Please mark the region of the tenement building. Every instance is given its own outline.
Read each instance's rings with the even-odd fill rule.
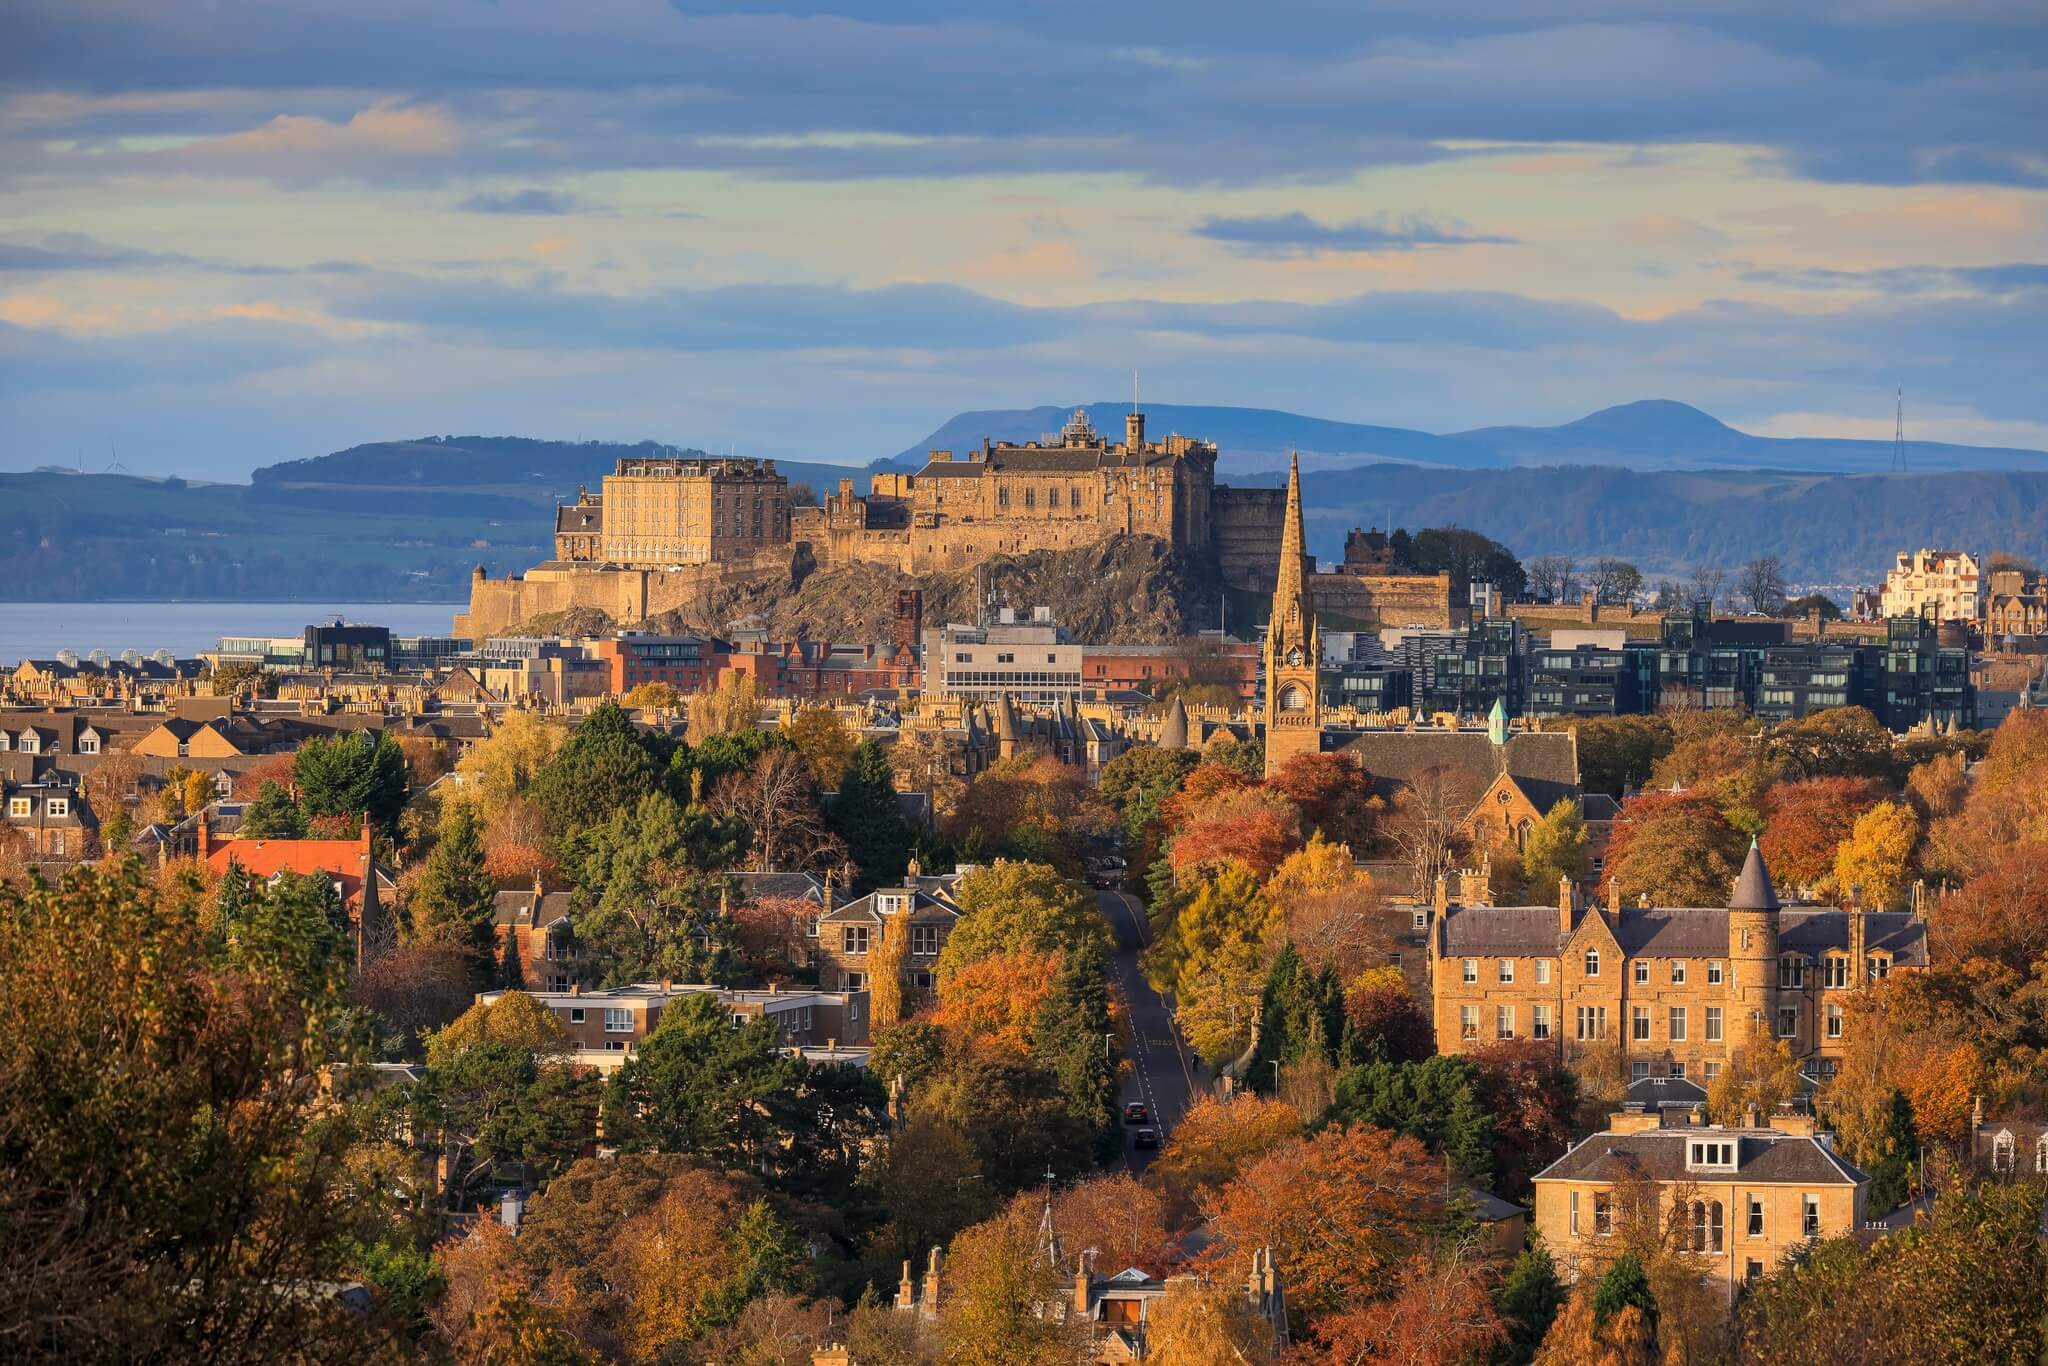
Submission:
[[[1848,907],[1781,906],[1759,850],[1753,844],[1725,908],[1659,908],[1621,905],[1617,891],[1607,908],[1580,907],[1571,885],[1562,884],[1555,907],[1452,905],[1441,891],[1430,931],[1428,955],[1437,1046],[1447,1054],[1517,1037],[1553,1042],[1562,1058],[1605,1040],[1620,1039],[1633,1076],[1711,1080],[1759,1022],[1789,1047],[1810,1077],[1832,1076],[1843,1049],[1851,994],[1898,971],[1927,966],[1927,926],[1917,915]]]
[[[1880,596],[1883,616],[1930,616],[1936,621],[1977,622],[1983,603],[1983,581],[1978,560],[1965,550],[1925,549],[1898,553],[1894,567],[1888,574]]]

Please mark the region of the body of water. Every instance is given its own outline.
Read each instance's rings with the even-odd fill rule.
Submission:
[[[115,656],[130,648],[149,654],[165,648],[182,658],[212,649],[224,635],[300,636],[307,625],[332,621],[338,616],[349,622],[386,626],[397,636],[448,635],[455,612],[467,609],[464,603],[319,603],[149,602],[49,603],[0,602],[0,666],[10,667],[24,658],[50,658],[66,647],[84,656],[97,648]]]

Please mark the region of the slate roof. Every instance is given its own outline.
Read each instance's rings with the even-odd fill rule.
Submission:
[[[1623,907],[1619,913],[1595,907],[1584,913],[1602,916],[1624,954],[1629,957],[1724,958],[1729,950],[1728,910],[1721,908],[1657,908]],[[1444,956],[1540,956],[1558,952],[1562,941],[1556,906],[1453,906],[1442,920]],[[1818,959],[1831,950],[1846,951],[1849,945],[1849,914],[1838,907],[1803,907],[1780,911],[1780,951]],[[1901,966],[1918,967],[1928,964],[1926,923],[1905,912],[1865,912],[1865,941],[1868,950],[1889,952]]]
[[[1848,946],[1848,915],[1836,908],[1788,909],[1780,913],[1780,951],[1795,950],[1817,958],[1830,949],[1846,950]],[[1924,968],[1928,962],[1927,928],[1925,922],[1906,912],[1865,912],[1865,948],[1889,952],[1900,965]]]
[[[1444,956],[1537,956],[1558,954],[1562,941],[1558,906],[1522,907],[1451,907],[1443,919]],[[1720,948],[1725,952],[1727,940],[1724,932]]]
[[[1700,1176],[1686,1171],[1687,1141],[1705,1138],[1734,1139],[1738,1145],[1736,1178],[1743,1183],[1852,1186],[1866,1183],[1870,1178],[1837,1155],[1817,1138],[1761,1129],[1710,1129],[1687,1127],[1620,1134],[1608,1131],[1591,1135],[1538,1174],[1534,1180],[1614,1181],[1632,1175],[1629,1159],[1649,1178],[1670,1183]],[[1709,1179],[1728,1179],[1722,1173]]]
[[[569,919],[571,893],[565,891],[540,894],[527,890],[499,891],[493,896],[493,924],[501,926],[525,926],[545,928]]]
[[[1780,905],[1757,841],[1753,838],[1729,903],[1731,908],[1746,910],[1775,910]]]
[[[1437,767],[1462,776],[1471,785],[1475,799],[1503,771],[1511,774],[1543,809],[1559,796],[1577,795],[1580,783],[1575,742],[1569,732],[1516,732],[1498,751],[1484,731],[1478,730],[1378,730],[1361,732],[1342,747],[1360,761],[1384,796],[1415,781],[1422,774]]]
[[[602,501],[592,504],[558,504],[556,508],[555,530],[557,534],[596,533],[602,530]]]
[[[1649,1077],[1632,1081],[1625,1092],[1625,1105],[1632,1107],[1640,1107],[1647,1110],[1673,1107],[1688,1108],[1705,1105],[1707,1097],[1706,1089],[1690,1079],[1673,1077]]]
[[[742,903],[767,898],[808,899],[823,903],[823,880],[816,875],[798,871],[766,871],[762,872],[743,872],[729,875],[740,884]],[[839,891],[844,891],[842,887],[835,890],[835,900]]]

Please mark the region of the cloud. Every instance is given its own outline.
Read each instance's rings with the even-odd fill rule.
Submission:
[[[480,192],[462,200],[455,207],[461,211],[481,214],[542,216],[584,214],[608,214],[615,212],[608,206],[593,203],[570,193],[534,187],[504,192]]]
[[[247,276],[331,275],[361,273],[368,269],[360,263],[332,260],[297,266],[281,266],[221,261],[177,253],[159,252],[109,243],[79,232],[51,233],[30,241],[0,241],[0,273],[55,273],[73,271],[114,273],[185,270]]]
[[[1436,246],[1515,243],[1516,239],[1507,236],[1470,234],[1417,217],[1393,222],[1383,217],[1328,225],[1298,210],[1282,215],[1258,217],[1210,217],[1191,230],[1193,235],[1220,242],[1235,254],[1254,257],[1281,258],[1313,257],[1327,254],[1404,251]]]
[[[2003,295],[2037,289],[2048,289],[2048,263],[2017,262],[1985,266],[1961,267],[1915,265],[1856,271],[1820,268],[1744,270],[1740,277],[1747,281],[1803,290],[1825,291],[1846,290],[1872,291],[1889,294],[1968,293]]]

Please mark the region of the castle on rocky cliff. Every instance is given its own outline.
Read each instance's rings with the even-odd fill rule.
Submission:
[[[967,452],[933,451],[917,473],[876,472],[865,496],[847,478],[817,506],[790,506],[788,480],[768,461],[692,457],[622,459],[596,496],[586,490],[556,510],[554,558],[522,574],[494,581],[477,569],[468,612],[456,617],[456,634],[479,639],[548,613],[593,606],[624,623],[693,603],[713,587],[865,564],[912,576],[970,568],[994,557],[1089,546],[1118,535],[1142,535],[1165,542],[1197,564],[1212,560],[1224,587],[1263,596],[1273,591],[1273,549],[1283,535],[1287,493],[1281,488],[1235,488],[1215,483],[1216,445],[1176,434],[1148,441],[1143,412],[1128,413],[1122,442],[1111,442],[1079,408],[1056,437],[1025,443],[989,442]],[[1448,625],[1452,613],[1448,578],[1392,576],[1361,565],[1315,579],[1344,578],[1317,593],[1336,618],[1407,625]]]

